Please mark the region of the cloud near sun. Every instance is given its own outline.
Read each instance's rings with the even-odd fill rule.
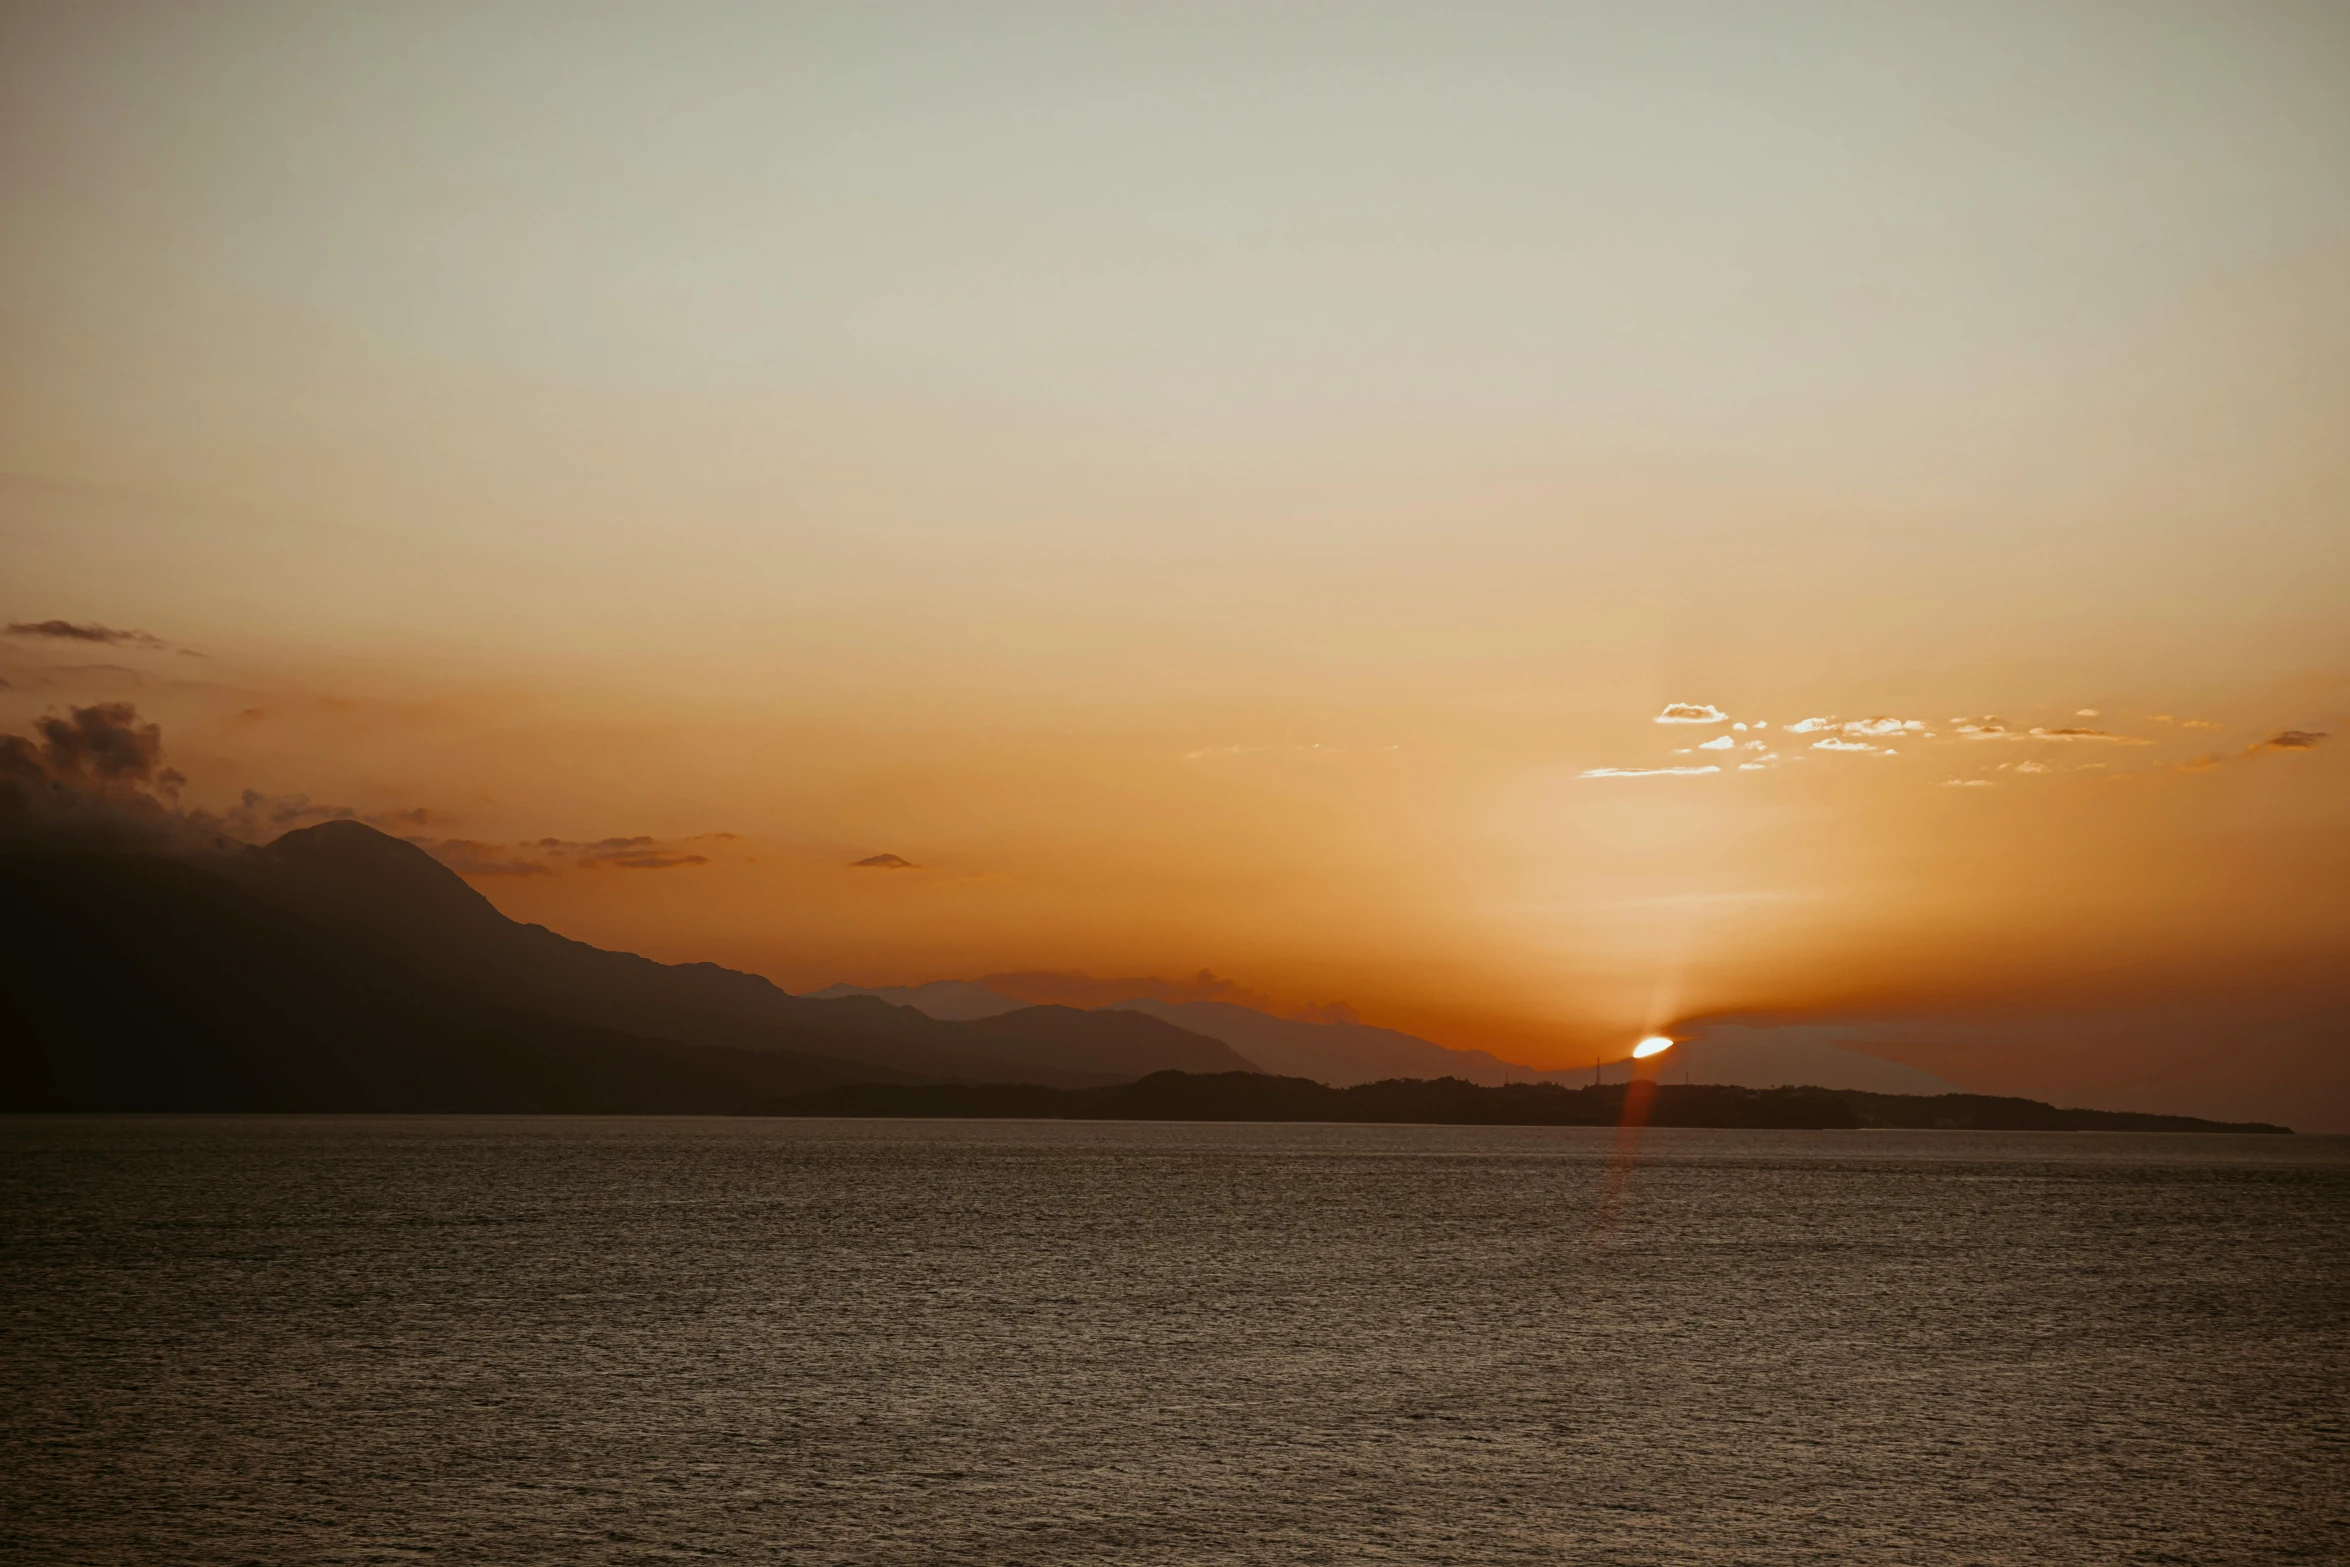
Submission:
[[[1784,760],[1803,761],[1808,752],[1889,758],[1986,740],[2038,747],[2092,745],[2135,748],[2161,745],[2158,739],[2071,723],[2012,725],[1997,716],[1953,717],[1945,730],[1930,727],[1927,720],[1878,715],[1852,720],[1833,715],[1807,717],[1782,726],[1782,734],[1810,737],[1805,750],[1785,759],[1761,738],[1739,738],[1771,729],[1769,720],[1741,721],[1711,703],[1674,702],[1666,705],[1652,722],[1663,725],[1728,725],[1730,730],[1672,754],[1762,752],[1737,759],[1736,773],[1771,771]],[[2211,754],[2184,761],[2159,760],[2148,772],[2199,771],[2266,753],[2308,752],[2328,738],[2324,731],[2284,727],[2230,755]],[[1722,776],[1721,765],[1653,765],[1584,768],[1577,776],[1584,779]],[[2109,779],[2134,775],[2115,772],[2099,761],[2060,766],[2036,756],[1999,764],[1993,771],[2024,776],[2096,772]],[[1989,787],[1995,780],[1980,777],[1944,779],[1945,786]],[[2178,725],[2170,714],[2149,714],[2149,723]],[[2099,709],[2070,709],[2074,718],[2101,716]],[[2181,728],[2206,729],[2220,726],[2189,720]]]

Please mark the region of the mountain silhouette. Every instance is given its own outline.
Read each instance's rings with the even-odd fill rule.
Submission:
[[[1579,1085],[1593,1077],[1591,1067],[1539,1069],[1504,1060],[1485,1051],[1450,1047],[1393,1029],[1359,1023],[1281,1017],[1243,1004],[1211,1000],[1173,1001],[1146,997],[1111,1002],[1105,1010],[1140,1013],[1227,1044],[1268,1074],[1305,1078],[1339,1088],[1392,1079],[1455,1079],[1490,1086],[1537,1080]],[[1704,1037],[1683,1042],[1672,1060],[1671,1075],[1682,1080],[1760,1088],[1792,1084],[1914,1095],[1954,1092],[1954,1085],[1914,1067],[1800,1036],[1800,1030],[1713,1025]],[[943,1019],[979,1018],[1010,1012],[1025,1005],[980,981],[944,980],[910,987],[864,988],[841,984],[811,994],[821,997],[871,996]],[[1624,1081],[1630,1064],[1618,1060],[1604,1067],[1604,1077]]]
[[[352,821],[335,821],[288,834],[264,848],[231,846],[215,854],[18,852],[0,855],[0,974],[11,1016],[0,1050],[0,1109],[736,1110],[781,1094],[846,1082],[1021,1081],[1068,1087],[1112,1084],[1160,1070],[1251,1071],[1253,1064],[1224,1045],[1155,1019],[1040,1006],[961,1024],[869,999],[796,998],[760,977],[706,963],[672,965],[591,946],[510,918],[419,848]]]

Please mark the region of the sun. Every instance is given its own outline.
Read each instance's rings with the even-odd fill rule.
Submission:
[[[1669,1037],[1659,1035],[1645,1038],[1635,1045],[1632,1051],[1632,1056],[1637,1059],[1644,1059],[1656,1056],[1672,1048],[1676,1042]]]

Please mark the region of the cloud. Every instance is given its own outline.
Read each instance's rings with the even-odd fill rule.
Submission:
[[[119,630],[95,623],[74,623],[60,618],[36,622],[11,622],[6,627],[7,635],[103,644],[160,647],[165,645],[162,640],[142,630]]]
[[[1853,740],[1906,736],[1931,738],[1932,733],[1922,720],[1905,720],[1881,715],[1848,721],[1832,715],[1810,717],[1787,726],[1789,733],[1808,734],[1828,732]],[[1814,747],[1840,750],[1871,749],[1866,746],[1845,745]]]
[[[2180,770],[2191,772],[2207,771],[2233,761],[2240,760],[2271,752],[2295,753],[2313,750],[2330,737],[2327,732],[2282,729],[2272,732],[2266,739],[2252,743],[2233,756],[2216,753],[2209,753],[2182,765]]]
[[[1944,781],[1942,787],[1969,788],[1986,788],[1995,786],[1994,781],[1986,779],[1964,779],[1952,778]]]
[[[920,866],[894,853],[881,853],[852,862],[851,868],[866,868],[886,870],[919,869]]]
[[[1705,750],[1728,750],[1737,744],[1733,736],[1725,734],[1703,743],[1696,749]]]
[[[40,737],[39,756],[47,777],[80,787],[141,783],[155,779],[162,754],[161,728],[154,723],[140,724],[133,704],[116,702],[69,709],[65,717],[45,716],[33,726]]]
[[[1811,749],[1838,752],[1891,755],[1897,754],[1893,748],[1872,745],[1864,740],[1847,740],[1831,735],[1815,742]]]
[[[1727,721],[1728,715],[1720,709],[1707,704],[1672,703],[1667,705],[1653,721],[1659,724],[1714,724]]]
[[[178,813],[172,802],[186,780],[174,769],[163,766],[160,726],[140,722],[135,707],[127,703],[102,703],[45,716],[34,724],[34,735],[0,735],[0,838],[41,847],[97,850],[217,847]]]
[[[1694,776],[1719,773],[1721,769],[1713,765],[1700,766],[1681,766],[1643,769],[1603,768],[1588,769],[1577,776],[1583,778],[1671,776]]]

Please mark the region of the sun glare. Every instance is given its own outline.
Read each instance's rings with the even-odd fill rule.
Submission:
[[[1656,1056],[1672,1048],[1676,1041],[1666,1036],[1651,1036],[1642,1040],[1633,1048],[1632,1054],[1635,1059],[1644,1059]]]

